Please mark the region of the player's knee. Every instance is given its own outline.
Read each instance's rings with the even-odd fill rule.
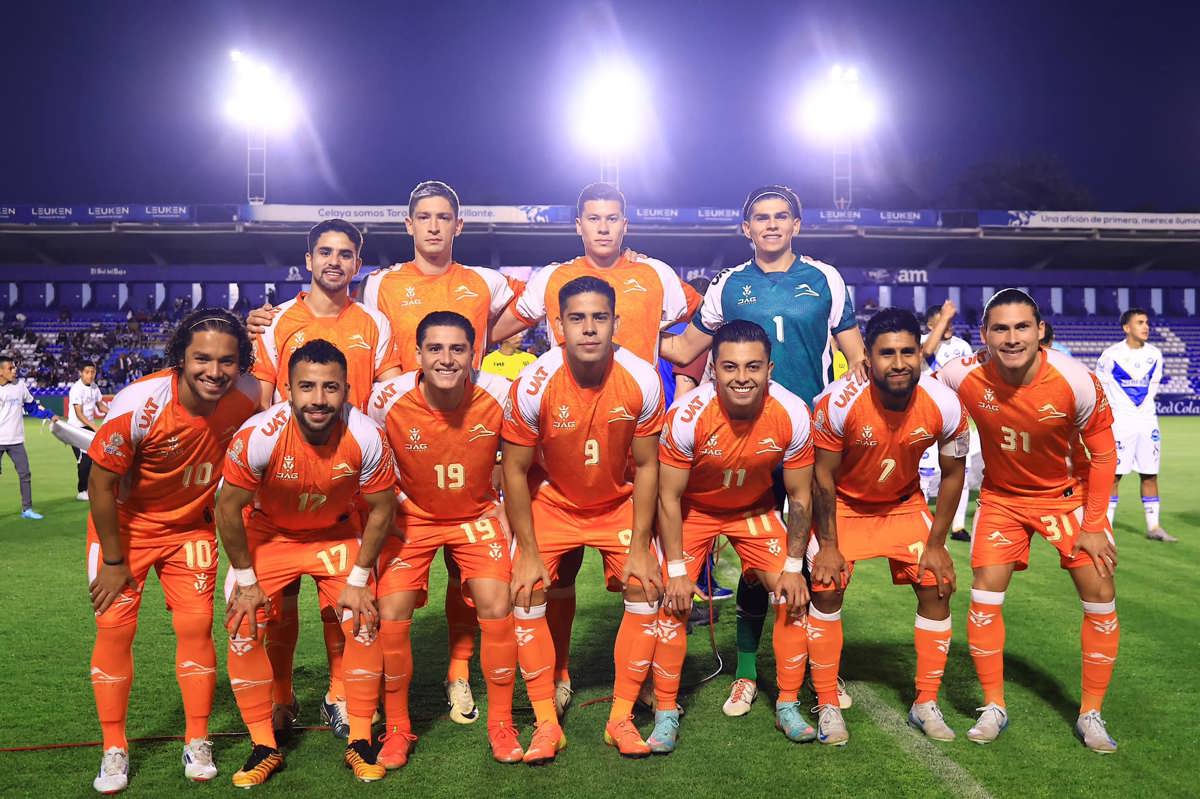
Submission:
[[[200,639],[212,640],[212,618],[211,614],[174,611],[172,615],[172,623],[176,636],[181,639],[195,640]]]
[[[814,592],[811,595],[811,603],[814,608],[823,613],[834,613],[838,611],[842,608],[844,596],[844,590],[837,590]]]
[[[381,619],[385,621],[406,621],[411,619],[413,614],[414,601],[406,596],[406,592],[397,592],[383,596],[378,599],[379,610]]]

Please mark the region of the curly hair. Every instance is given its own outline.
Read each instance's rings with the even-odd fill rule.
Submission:
[[[213,331],[228,333],[236,338],[238,345],[238,359],[239,371],[243,373],[248,372],[253,363],[253,345],[248,332],[242,322],[230,312],[222,308],[207,307],[194,310],[184,318],[171,336],[166,348],[167,364],[178,371],[182,369],[186,350],[191,343],[195,332]]]

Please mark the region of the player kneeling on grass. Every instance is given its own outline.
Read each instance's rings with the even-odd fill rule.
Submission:
[[[1117,463],[1110,404],[1095,375],[1068,354],[1038,346],[1044,331],[1038,306],[1027,293],[1011,287],[994,294],[985,307],[981,335],[987,347],[972,358],[950,362],[937,377],[957,392],[979,429],[986,469],[975,520],[971,560],[973,578],[967,638],[985,700],[979,719],[966,735],[978,744],[993,741],[1008,725],[1003,683],[1004,624],[1002,606],[1014,571],[1027,569],[1032,536],[1041,535],[1059,551],[1061,567],[1069,571],[1082,604],[1082,699],[1074,732],[1086,746],[1097,753],[1113,753],[1117,748],[1099,712],[1114,670],[1120,634],[1115,605],[1116,549],[1106,511]]]
[[[945,543],[964,482],[969,439],[967,415],[956,395],[930,376],[921,377],[920,327],[912,312],[887,308],[871,318],[866,327],[869,377],[850,375],[832,384],[818,398],[814,412],[815,472],[814,496],[816,535],[808,549],[813,601],[808,613],[810,669],[817,697],[818,741],[843,746],[849,737],[838,701],[837,682],[843,639],[841,612],[844,592],[856,561],[887,556],[894,584],[912,584],[918,601],[914,635],[916,654],[916,697],[908,716],[909,723],[935,740],[953,740],[955,734],[946,724],[936,702],[951,640],[950,598],[955,588],[953,564]],[[941,475],[936,513],[931,520],[920,486],[919,465],[923,452],[932,444],[938,446]]]
[[[381,553],[379,590],[387,731],[378,762],[389,769],[405,765],[416,739],[411,730],[407,696],[414,668],[410,631],[414,609],[425,602],[430,566],[439,549],[446,548],[473,602],[482,632],[481,661],[488,694],[488,735],[494,759],[506,763],[521,762],[524,753],[512,721],[512,704],[518,649],[509,588],[511,573],[509,546],[492,477],[499,448],[504,404],[511,384],[507,379],[481,372],[473,376],[475,331],[467,317],[451,311],[436,311],[421,318],[416,333],[418,369],[378,384],[369,403],[370,417],[385,427],[395,455],[401,487],[396,525]]]
[[[376,643],[377,615],[372,596],[371,569],[392,523],[394,512],[394,461],[383,431],[363,413],[347,404],[346,358],[330,342],[316,338],[296,350],[289,359],[289,399],[250,418],[235,435],[226,455],[223,486],[216,506],[220,534],[231,565],[226,584],[229,675],[234,695],[254,746],[242,770],[232,776],[235,787],[259,785],[283,764],[272,726],[272,667],[260,635],[270,616],[277,612],[285,586],[307,574],[315,580],[322,607],[336,609],[347,639],[343,667],[350,731],[343,761],[361,782],[380,780],[387,771],[377,764],[371,742],[371,718],[377,706],[382,666],[382,647]],[[361,495],[370,512],[361,526],[355,498]]]
[[[791,741],[811,742],[817,734],[801,712],[798,697],[805,671],[807,634],[804,612],[809,597],[802,572],[804,549],[810,526],[810,497],[813,455],[807,405],[798,397],[771,380],[771,342],[762,328],[753,322],[737,319],[722,326],[713,337],[712,356],[715,382],[705,383],[679,398],[669,411],[660,444],[659,531],[668,562],[665,608],[684,621],[690,609],[693,586],[718,535],[727,536],[744,565],[770,592],[776,611],[772,637],[777,667],[776,725]],[[687,639],[682,634],[660,641],[653,661],[657,702],[655,730],[646,741],[654,753],[674,751],[679,720],[676,702]],[[781,466],[790,507],[787,528],[774,508],[771,473]]]

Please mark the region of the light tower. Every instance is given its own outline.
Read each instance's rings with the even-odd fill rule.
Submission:
[[[601,160],[600,181],[619,187],[621,158],[626,156],[638,145],[653,114],[648,89],[640,71],[626,58],[612,58],[597,65],[579,91],[573,95],[569,110],[571,130],[578,146],[587,153]]]
[[[825,80],[811,89],[800,108],[800,122],[809,133],[833,146],[833,200],[835,207],[841,209],[853,206],[853,144],[855,139],[869,130],[876,118],[876,103],[861,86],[858,68],[833,65]]]
[[[233,79],[230,97],[225,106],[226,117],[246,130],[247,142],[246,179],[248,204],[259,205],[265,203],[267,178],[266,159],[268,134],[284,134],[295,124],[299,111],[299,101],[289,82],[266,64],[254,61],[239,50],[231,50],[230,57],[233,67]]]

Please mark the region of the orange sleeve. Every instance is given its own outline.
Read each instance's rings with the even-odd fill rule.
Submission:
[[[833,452],[842,452],[844,448],[844,442],[843,437],[834,432],[829,414],[830,395],[828,394],[820,399],[814,412],[813,421],[813,441],[816,447]]]
[[[251,492],[257,490],[262,481],[261,474],[256,474],[249,464],[250,439],[256,428],[248,427],[239,431],[231,441],[227,451],[222,474],[223,480]]]
[[[502,439],[523,446],[536,446],[538,439],[537,412],[541,397],[535,399],[527,397],[522,401],[521,391],[524,385],[523,381],[518,380],[512,384],[507,401],[505,405],[502,428]]]
[[[106,419],[97,431],[88,450],[88,456],[103,468],[118,475],[123,475],[130,469],[136,449],[132,441],[133,411]]]
[[[1094,532],[1105,529],[1109,499],[1114,482],[1117,463],[1115,438],[1109,425],[1084,435],[1083,441],[1090,454],[1090,463],[1086,486],[1085,511],[1082,525],[1084,530]]]
[[[686,299],[687,310],[687,314],[683,321],[690,320],[696,314],[703,302],[704,297],[693,289],[690,285],[681,280],[680,282]]]

